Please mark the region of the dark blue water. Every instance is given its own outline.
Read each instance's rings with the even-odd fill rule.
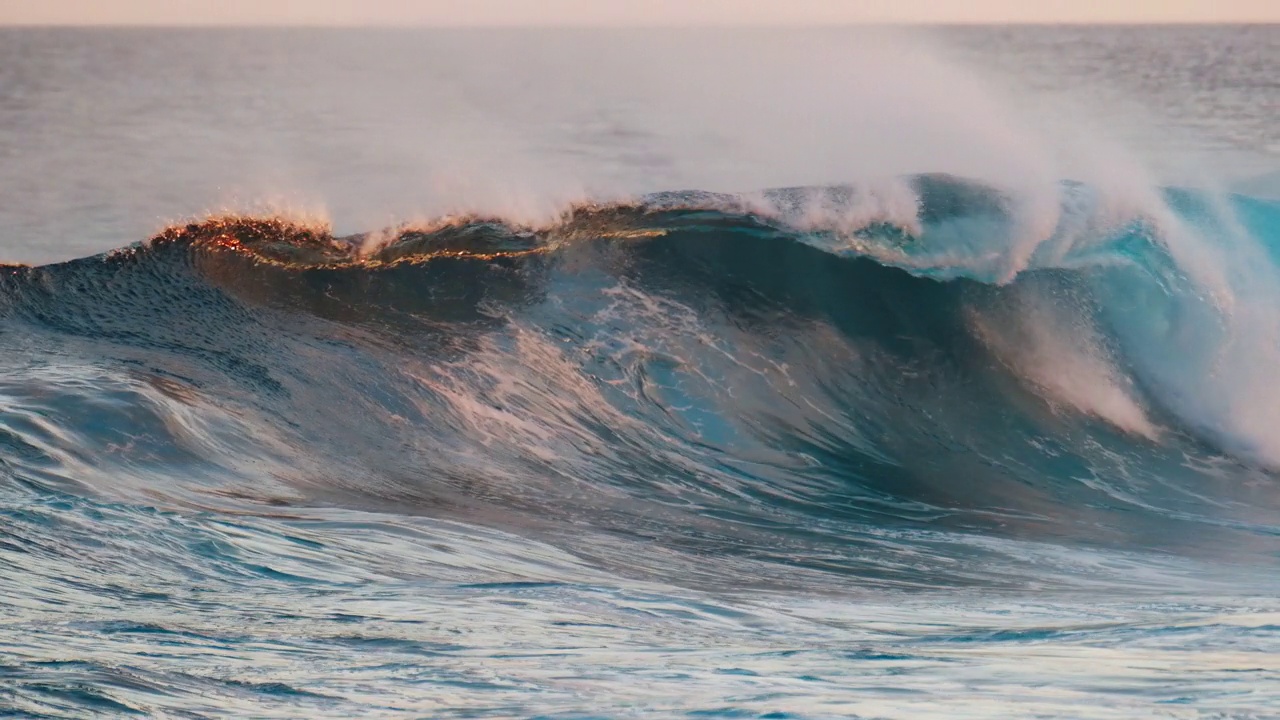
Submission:
[[[1280,543],[1280,393],[1272,378],[1280,353],[1280,203],[1263,192],[1265,173],[1241,183],[1163,183],[1119,161],[1042,183],[956,172],[940,155],[940,170],[745,192],[607,193],[548,212],[463,211],[353,234],[296,213],[217,213],[97,255],[0,269],[0,708],[16,717],[971,717],[1262,718],[1280,706],[1280,608],[1275,571]],[[171,177],[187,193],[219,162],[208,148]],[[16,228],[62,228],[65,221],[15,206],[4,214]],[[602,147],[647,146],[650,161],[675,145],[620,131]],[[1272,120],[1252,133],[1251,161],[1265,167]],[[138,126],[187,133],[172,107]],[[134,36],[107,33],[95,42],[144,54]],[[59,105],[22,105],[9,85],[8,118]],[[14,243],[15,252],[53,254],[60,245],[49,243]],[[641,181],[647,160],[633,156],[618,164]],[[1275,33],[1235,30],[1269,48]],[[275,97],[244,84],[244,102]]]

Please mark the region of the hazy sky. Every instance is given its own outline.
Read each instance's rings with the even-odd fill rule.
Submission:
[[[0,24],[284,24],[544,25],[801,24],[881,22],[1280,22],[1280,0],[0,0]]]

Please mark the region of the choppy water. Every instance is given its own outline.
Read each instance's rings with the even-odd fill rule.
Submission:
[[[493,31],[0,31],[0,224],[11,261],[0,278],[0,707],[19,717],[163,716],[182,717],[1271,717],[1280,703],[1278,392],[1271,378],[1280,352],[1280,201],[1276,200],[1278,30],[1267,27],[874,31]]]

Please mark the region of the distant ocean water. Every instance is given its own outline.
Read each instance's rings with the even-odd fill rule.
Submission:
[[[0,261],[0,483],[0,713],[16,717],[254,717],[1267,718],[1280,706],[1280,388],[1274,381],[1280,347],[1280,28],[1227,26],[765,30],[0,30]]]

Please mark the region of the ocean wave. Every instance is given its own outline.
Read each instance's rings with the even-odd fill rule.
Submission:
[[[593,563],[664,577],[805,579],[852,575],[895,584],[1019,583],[1027,568],[987,541],[1004,538],[1205,554],[1275,549],[1273,470],[1280,458],[1264,376],[1279,338],[1251,307],[1270,298],[1280,205],[1171,189],[1152,202],[1126,207],[1081,184],[1063,183],[1052,207],[988,186],[948,176],[920,176],[873,187],[797,188],[734,196],[692,192],[655,194],[633,203],[577,206],[541,227],[467,216],[349,237],[281,218],[221,217],[169,228],[147,242],[100,256],[40,267],[6,267],[0,282],[6,363],[5,463],[19,482],[188,507],[287,515],[292,507],[316,504],[463,519],[552,538]]]

